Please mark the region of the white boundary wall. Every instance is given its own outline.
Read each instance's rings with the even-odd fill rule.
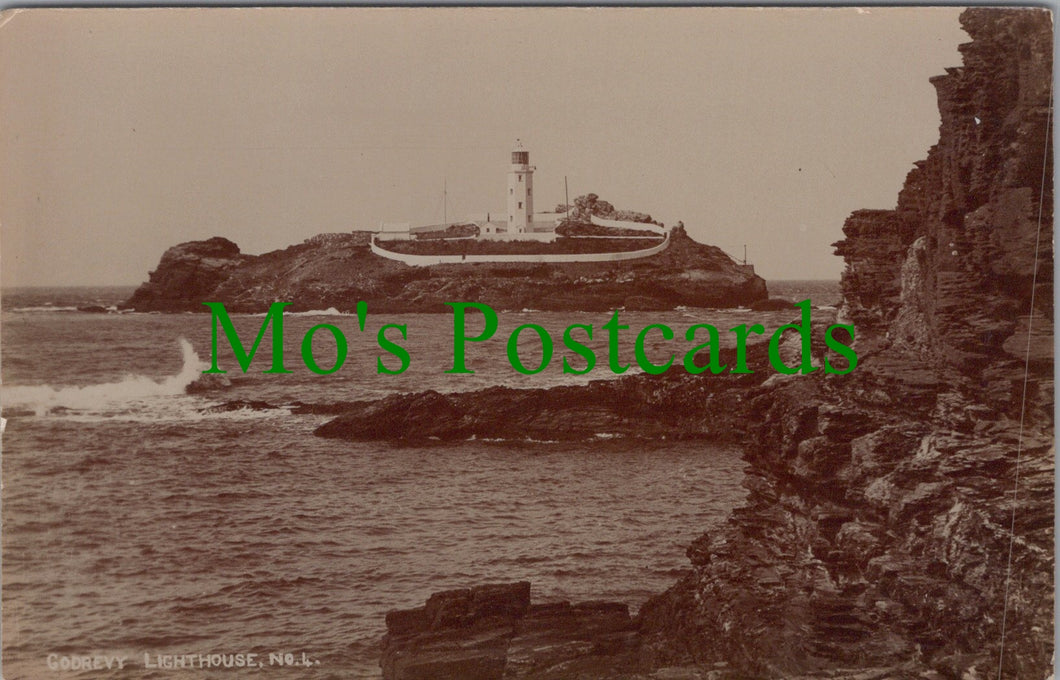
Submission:
[[[383,249],[376,242],[375,237],[371,241],[370,246],[373,253],[382,257],[414,266],[424,266],[440,264],[503,263],[566,263],[589,262],[608,262],[638,259],[654,255],[666,249],[669,244],[669,233],[666,233],[662,243],[642,250],[600,253],[532,254],[486,255],[422,255],[399,253]]]
[[[521,241],[552,242],[558,237],[555,231],[549,231],[547,232],[486,233],[480,233],[479,240],[512,242]]]
[[[588,235],[568,236],[568,238],[575,239],[590,239],[627,240],[648,240],[655,239],[656,236],[646,234],[642,235]]]
[[[590,215],[590,220],[593,225],[610,228],[614,228],[631,229],[649,231],[659,234],[668,234],[668,230],[664,227],[649,223],[608,220],[601,219],[595,215]]]

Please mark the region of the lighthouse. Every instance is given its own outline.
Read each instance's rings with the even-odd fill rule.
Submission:
[[[523,146],[518,139],[511,153],[511,165],[508,175],[508,234],[528,232],[533,221],[533,195],[532,184],[534,167],[529,164],[529,153]]]

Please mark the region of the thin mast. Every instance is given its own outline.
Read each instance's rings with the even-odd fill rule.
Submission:
[[[567,176],[565,175],[564,179],[565,187],[565,198],[566,218],[569,222],[570,216],[569,190],[568,185]]]

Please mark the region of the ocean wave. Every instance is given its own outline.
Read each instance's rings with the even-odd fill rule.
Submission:
[[[311,310],[298,312],[294,312],[283,310],[284,317],[302,317],[325,316],[356,316],[356,314],[351,312],[342,312],[333,307],[322,310]],[[267,316],[270,312],[267,311],[263,312],[235,313],[231,316],[262,317]]]
[[[42,313],[65,312],[77,312],[79,307],[73,306],[56,306],[46,305],[44,306],[38,306],[18,307],[7,310],[12,313]]]
[[[141,423],[146,425],[185,424],[196,422],[217,420],[234,421],[257,421],[280,418],[291,415],[289,409],[279,408],[273,411],[239,410],[220,412],[205,412],[201,410],[201,401],[190,397],[167,397],[154,404],[144,403],[108,412],[103,410],[90,413],[61,409],[45,414],[51,417],[61,416],[65,422],[89,424],[118,421],[126,423]],[[236,434],[231,437],[238,440],[243,434]],[[218,436],[224,438],[229,435],[222,434]]]
[[[489,444],[498,443],[531,444],[557,444],[566,443],[562,440],[541,439],[529,438],[510,438],[484,437],[476,440],[475,436],[473,435],[465,441],[477,441]]]
[[[356,314],[345,312],[341,312],[334,307],[323,310],[312,310],[301,312],[284,312],[284,315],[292,317],[303,316],[353,316]]]
[[[201,376],[203,371],[209,367],[207,363],[201,360],[188,340],[179,338],[183,359],[182,368],[177,374],[158,380],[142,375],[129,375],[116,382],[82,386],[24,385],[5,386],[3,393],[5,409],[11,408],[15,411],[32,410],[36,416],[43,416],[56,411],[97,411],[160,397],[183,395],[186,387]]]

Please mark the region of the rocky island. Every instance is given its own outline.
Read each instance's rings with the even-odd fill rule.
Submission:
[[[632,412],[652,436],[709,434],[742,442],[749,499],[723,525],[689,545],[690,573],[628,618],[620,604],[530,604],[527,584],[491,585],[437,594],[421,608],[388,614],[381,662],[385,678],[858,678],[1046,678],[1052,673],[1054,588],[1053,317],[1053,198],[1051,140],[1052,24],[1048,10],[972,8],[960,17],[972,41],[961,46],[964,65],[934,79],[941,115],[940,140],[908,175],[894,210],[855,211],[835,249],[846,260],[840,315],[856,323],[859,369],[846,375],[765,376],[719,375],[707,380],[685,375],[635,376],[604,385],[535,391],[492,390],[464,395],[403,395],[372,404],[359,404],[319,432],[324,436],[389,439],[405,436],[401,428],[370,429],[367,422],[397,422],[419,399],[477,432],[500,426],[508,405],[551,404],[531,426],[554,427],[584,419],[603,428]],[[724,403],[726,419],[710,419],[714,405]]]
[[[256,256],[243,254],[235,243],[220,237],[180,244],[167,250],[156,268],[123,306],[137,311],[206,312],[203,301],[222,302],[230,312],[264,313],[273,302],[290,301],[290,311],[334,309],[351,312],[360,299],[375,312],[447,312],[446,301],[482,302],[498,310],[605,311],[622,307],[632,310],[661,310],[678,306],[715,307],[745,306],[768,298],[766,284],[749,265],[738,264],[717,247],[697,243],[680,224],[668,230],[668,243],[662,251],[640,259],[606,262],[474,262],[415,266],[383,257],[372,251],[373,232],[363,231],[319,235],[289,248]],[[592,226],[588,219],[562,225],[554,250],[572,253],[598,241],[563,235],[562,230],[588,230]],[[498,243],[496,250],[543,247],[548,244],[526,243]],[[462,242],[454,240],[443,245],[455,250]]]

